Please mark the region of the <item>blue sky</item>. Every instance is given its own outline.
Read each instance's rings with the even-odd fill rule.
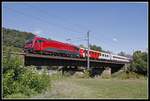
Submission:
[[[123,51],[130,54],[136,50],[146,50],[148,47],[148,4],[146,3],[110,3],[95,2],[91,3],[40,3],[31,3],[27,2],[15,3],[8,3],[2,2],[2,26],[8,28],[16,29],[22,31],[31,32],[42,37],[49,38],[60,41],[65,42],[71,43],[77,45],[83,44],[83,45],[87,46],[87,42],[85,40],[87,31],[90,30],[90,44],[97,44],[95,45],[100,46],[105,50],[109,50],[115,53],[119,53],[117,52]],[[67,39],[72,39],[68,42]]]

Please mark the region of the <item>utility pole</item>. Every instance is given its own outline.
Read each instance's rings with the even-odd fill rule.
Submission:
[[[87,59],[88,57],[87,62],[87,69],[91,68],[90,67],[89,54],[90,47],[89,44],[89,33],[90,31],[87,32],[87,36],[88,48],[88,52]]]

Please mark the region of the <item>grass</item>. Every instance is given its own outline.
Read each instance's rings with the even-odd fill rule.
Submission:
[[[52,89],[47,91],[44,93],[34,97],[32,98],[124,98],[128,99],[143,98],[147,99],[148,95],[147,93],[148,91],[147,83],[148,83],[146,79],[136,79],[132,80],[126,79],[128,80],[114,79],[82,79],[70,78],[66,78],[63,80],[56,80],[53,82],[52,83]]]
[[[76,82],[81,85],[83,85],[87,87],[92,89],[93,93],[91,96],[91,97],[96,98],[146,98],[147,96],[147,84],[146,80],[124,80],[108,79],[103,79],[99,80],[91,79],[89,80],[77,80]]]
[[[113,78],[120,79],[146,79],[147,77],[143,75],[133,72],[129,72],[127,73],[124,71],[119,71],[113,74],[112,75],[111,77]]]

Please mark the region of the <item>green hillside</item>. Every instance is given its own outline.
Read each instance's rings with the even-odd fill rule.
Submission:
[[[20,31],[12,29],[2,28],[3,38],[3,46],[11,46],[19,48],[23,48],[25,41],[29,39],[30,38],[35,36],[33,33]]]

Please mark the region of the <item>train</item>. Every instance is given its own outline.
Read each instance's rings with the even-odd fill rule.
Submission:
[[[26,42],[25,43],[24,48],[24,52],[26,53],[41,54],[46,55],[59,56],[75,58],[87,58],[88,54],[88,50],[85,48],[84,48],[71,44],[58,41],[44,38],[38,36],[34,36],[34,37]],[[106,52],[98,51],[90,49],[89,52],[89,58],[95,60],[104,60],[117,61],[126,62],[130,62],[130,59],[126,57]]]

